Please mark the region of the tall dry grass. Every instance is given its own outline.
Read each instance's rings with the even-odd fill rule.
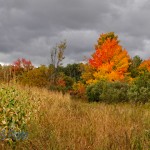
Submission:
[[[30,96],[29,101],[35,104],[32,109],[35,113],[31,120],[28,124],[28,128],[29,136],[27,140],[18,142],[16,148],[17,149],[52,150],[143,150],[150,150],[150,104],[138,106],[127,104],[123,104],[109,105],[101,103],[88,103],[79,101],[71,100],[68,94],[64,96],[60,93],[48,91],[45,89],[22,87],[17,87],[22,90],[27,92]],[[6,149],[5,145],[3,145],[2,149]]]

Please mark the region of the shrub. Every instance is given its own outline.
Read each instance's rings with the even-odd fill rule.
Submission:
[[[73,88],[74,89],[70,91],[70,94],[72,98],[82,99],[86,99],[86,93],[85,95],[86,91],[85,84],[84,84],[80,81],[76,82],[78,83],[74,83]]]
[[[36,68],[34,68],[34,69],[27,72],[23,72],[22,74],[17,76],[20,83],[24,85],[34,86],[41,87],[47,87],[48,85],[48,68],[47,70],[46,66],[42,65],[40,67]]]
[[[101,98],[104,102],[109,103],[114,103],[123,102],[127,102],[128,100],[127,94],[128,88],[128,84],[123,82],[117,81],[113,82],[107,82],[107,84],[103,89],[103,91],[101,95],[100,96],[100,100]]]
[[[101,81],[95,84],[91,84],[91,85],[87,87],[86,93],[89,101],[97,101],[97,102],[99,101],[109,103],[124,102],[128,101],[127,92],[128,88],[128,84],[127,84],[123,82],[116,81],[114,82]]]
[[[67,90],[71,90],[74,83],[74,82],[73,78],[69,77],[70,76],[66,76],[65,75],[64,80],[66,84],[66,88]]]
[[[86,90],[86,94],[89,101],[92,102],[93,101],[97,101],[95,102],[101,101],[100,95],[103,93],[103,88],[105,87],[106,83],[105,81],[101,81],[97,83],[94,83],[88,86]]]
[[[128,91],[128,96],[131,102],[136,103],[145,103],[149,101],[150,99],[150,73],[146,72],[145,73],[140,75],[131,85]]]

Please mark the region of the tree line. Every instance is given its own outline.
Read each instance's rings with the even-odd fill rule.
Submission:
[[[144,103],[149,101],[150,93],[150,58],[146,60],[142,60],[139,56],[130,57],[126,49],[121,46],[117,35],[113,32],[108,32],[110,33],[101,34],[97,41],[95,45],[95,50],[89,59],[86,63],[80,63],[68,64],[67,66],[63,66],[62,61],[65,59],[64,52],[67,46],[66,41],[61,42],[52,49],[50,53],[50,58],[51,62],[48,66],[44,65],[40,65],[39,67],[35,67],[30,60],[26,60],[25,58],[19,59],[15,61],[10,65],[6,66],[0,66],[0,78],[1,82],[7,82],[8,84],[11,82],[17,82],[23,85],[35,86],[40,87],[44,87],[50,90],[59,91],[64,92],[62,93],[68,92],[72,97],[88,99],[90,101],[101,101],[110,103],[111,102],[125,102],[129,101],[140,102]]]

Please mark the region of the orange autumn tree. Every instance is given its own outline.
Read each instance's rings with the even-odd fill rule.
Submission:
[[[95,53],[93,54],[91,59],[89,59],[89,63],[92,67],[96,69],[96,73],[95,71],[93,75],[94,76],[94,80],[92,80],[92,82],[96,82],[102,79],[106,79],[110,81],[121,80],[123,80],[125,77],[125,73],[126,75],[129,65],[129,60],[130,58],[126,50],[121,47],[123,46],[119,45],[119,41],[117,40],[117,36],[114,35],[114,38],[110,38],[110,37],[103,34],[102,33],[103,38],[105,36],[107,37],[103,40],[102,44],[99,44],[99,42],[102,38],[101,39],[101,35],[99,39],[98,38],[98,43],[95,47]],[[109,35],[109,33],[105,33],[108,35]]]
[[[141,71],[146,71],[150,72],[150,58],[147,60],[145,60],[140,64],[139,69]]]

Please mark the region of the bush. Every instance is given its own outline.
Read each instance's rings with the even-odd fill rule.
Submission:
[[[65,75],[64,80],[66,84],[66,89],[68,90],[72,90],[72,85],[73,87],[74,82],[73,78],[69,77],[70,76],[66,76]]]
[[[127,94],[128,88],[128,84],[123,82],[117,81],[113,82],[107,82],[107,84],[103,90],[102,94],[100,96],[100,100],[101,98],[104,102],[109,103],[114,103],[123,102],[127,102],[128,100]]]
[[[127,92],[128,88],[128,84],[121,82],[118,81],[114,82],[101,81],[95,84],[91,84],[91,85],[87,87],[86,93],[89,101],[97,101],[97,102],[99,101],[109,103],[124,102],[128,101]]]
[[[85,101],[86,97],[86,93],[85,95],[86,91],[85,84],[84,84],[80,81],[76,82],[78,83],[74,83],[73,88],[74,89],[70,91],[70,94],[71,98],[72,98],[75,99],[73,98],[78,99],[84,99]]]
[[[103,92],[103,88],[105,87],[106,83],[105,81],[101,81],[97,83],[94,83],[90,85],[87,87],[86,92],[87,97],[90,102],[97,101],[95,102],[101,101],[100,96]]]
[[[145,103],[149,101],[150,99],[150,73],[146,72],[145,73],[140,75],[131,85],[128,91],[128,96],[131,102],[136,103]]]

